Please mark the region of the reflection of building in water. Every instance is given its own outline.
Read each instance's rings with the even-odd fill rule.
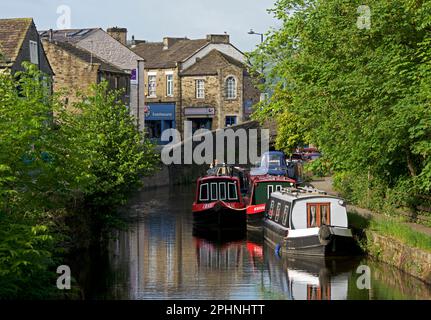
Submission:
[[[348,269],[344,270],[342,262],[321,257],[277,258],[272,252],[272,250],[265,250],[265,257],[268,268],[270,283],[273,288],[278,287],[289,299],[296,300],[343,300],[348,298],[348,287],[350,272]]]
[[[228,297],[230,293],[229,285],[239,281],[243,278],[243,266],[245,259],[248,259],[244,242],[235,242],[222,245],[216,245],[199,238],[190,238],[192,226],[182,223],[180,216],[175,220],[164,219],[158,215],[138,224],[125,232],[120,232],[117,240],[113,242],[111,264],[114,269],[115,283],[123,283],[128,285],[128,294],[124,293],[125,288],[113,287],[113,297],[126,297],[130,299],[143,299],[149,296],[156,298],[171,297],[199,297],[218,298],[221,294]]]

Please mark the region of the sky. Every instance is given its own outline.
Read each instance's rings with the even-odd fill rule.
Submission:
[[[72,28],[102,27],[104,29],[115,26],[127,28],[129,40],[133,34],[136,39],[142,39],[150,41],[161,41],[164,36],[181,37],[187,36],[189,39],[204,38],[206,34],[222,34],[226,32],[231,35],[231,42],[243,52],[251,51],[260,41],[260,37],[256,35],[249,35],[248,31],[252,28],[255,32],[265,33],[271,28],[279,25],[276,19],[266,10],[273,7],[275,0],[0,0],[0,18],[33,17],[38,30],[57,29],[57,21],[64,22],[63,18],[68,16],[66,7],[70,8],[70,24]]]

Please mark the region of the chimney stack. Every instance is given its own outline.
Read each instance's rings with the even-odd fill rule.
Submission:
[[[127,28],[112,27],[107,29],[107,33],[112,37],[124,45],[127,45]]]
[[[230,43],[230,36],[227,34],[208,34],[206,38],[208,42],[215,43],[226,43],[226,44]]]
[[[163,50],[167,50],[168,49],[177,42],[183,40],[187,40],[187,38],[186,37],[182,38],[166,37],[164,37],[163,40],[163,46],[164,44]]]

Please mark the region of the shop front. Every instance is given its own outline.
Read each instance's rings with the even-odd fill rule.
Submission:
[[[164,130],[175,128],[175,104],[168,104],[155,103],[146,105],[145,110],[145,124],[146,130],[148,137],[154,141],[158,144],[165,144],[169,141],[161,141],[161,137]]]
[[[213,119],[215,115],[215,108],[211,107],[186,107],[184,110],[184,115],[187,121],[192,121],[192,134],[197,130],[202,129],[213,130]]]

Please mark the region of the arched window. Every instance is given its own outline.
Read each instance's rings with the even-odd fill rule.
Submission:
[[[226,98],[231,99],[237,98],[236,97],[236,81],[234,77],[232,76],[231,76],[227,78],[225,84],[225,94]]]

